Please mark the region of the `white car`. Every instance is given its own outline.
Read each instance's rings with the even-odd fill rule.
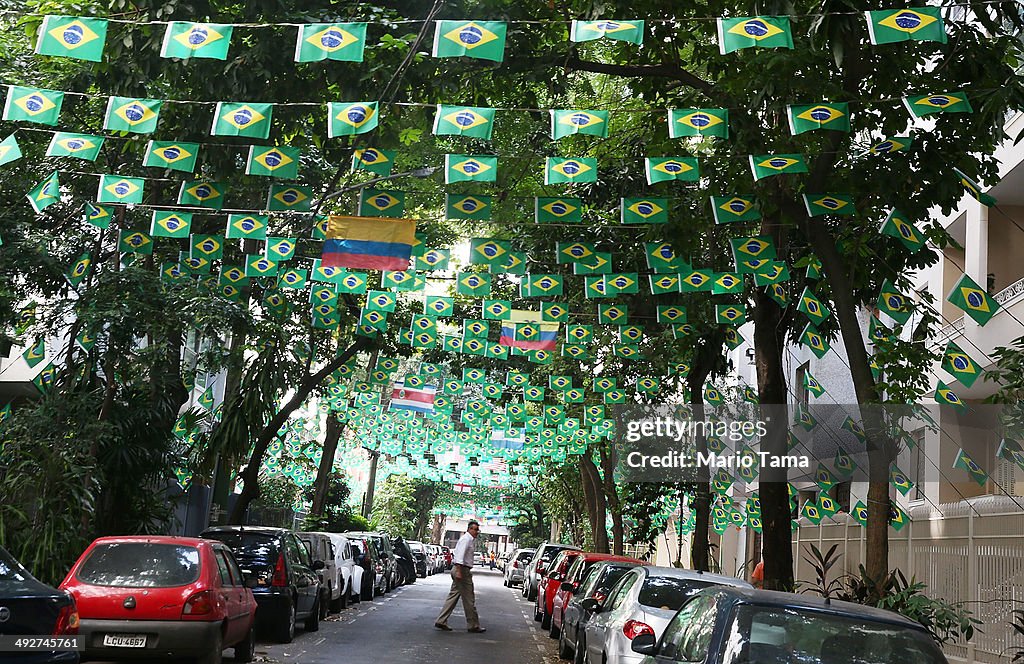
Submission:
[[[326,618],[329,612],[339,605],[342,591],[336,560],[336,554],[334,545],[328,533],[312,532],[298,532],[297,535],[307,549],[313,561],[322,560],[325,567],[317,573],[321,576],[322,590],[320,609],[321,619]]]
[[[731,577],[667,567],[641,566],[628,571],[612,589],[604,603],[599,605],[594,599],[584,600],[583,606],[594,614],[585,628],[579,647],[586,653],[586,662],[610,664],[639,664],[644,656],[632,651],[632,639],[644,633],[659,638],[669,622],[687,599],[704,588],[718,585],[751,588],[750,583]]]
[[[335,559],[339,577],[339,584],[343,591],[338,602],[338,610],[346,608],[350,601],[359,601],[361,573],[362,569],[355,565],[349,540],[343,535],[335,533],[327,533],[334,545],[335,551]]]

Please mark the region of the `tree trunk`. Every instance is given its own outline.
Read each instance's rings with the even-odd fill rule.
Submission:
[[[623,555],[624,549],[624,528],[621,502],[614,479],[615,453],[614,447],[603,447],[599,450],[603,477],[601,487],[605,497],[608,512],[612,519],[612,553],[616,555]]]
[[[336,452],[342,433],[346,425],[339,422],[336,415],[333,411],[328,411],[322,453],[314,485],[314,492],[311,509],[311,515],[320,516],[324,515],[327,494],[331,479]]]
[[[697,342],[693,355],[692,364],[686,379],[692,410],[692,419],[696,422],[703,422],[706,418],[703,396],[704,385],[721,361],[721,352],[724,341],[724,333],[717,329]],[[710,543],[709,539],[711,498],[710,479],[710,470],[705,466],[698,466],[696,479],[693,483],[695,498],[691,506],[695,514],[695,525],[691,541],[691,568],[700,571],[710,571]],[[704,455],[708,454],[706,430],[698,426],[694,443],[696,452]]]
[[[589,455],[585,454],[580,456],[581,475],[585,493],[589,490],[591,497],[588,501],[588,509],[592,532],[593,551],[597,553],[609,553],[609,547],[606,520],[607,505],[599,471]]]
[[[755,305],[753,309],[755,358],[761,415],[767,432],[761,439],[761,451],[780,456],[787,454],[788,415],[786,406],[788,402],[782,356],[784,340],[781,309],[764,291],[755,293]],[[764,562],[764,585],[765,589],[792,590],[794,586],[791,512],[788,483],[788,470],[784,468],[762,468],[759,488],[762,516],[762,558]]]
[[[380,453],[377,451],[369,450],[370,460],[370,466],[366,492],[364,496],[362,516],[368,520],[371,518],[373,507],[376,479],[377,469]]]
[[[343,352],[339,354],[316,373],[308,376],[297,386],[291,399],[281,406],[278,412],[262,429],[256,439],[253,450],[247,465],[240,474],[240,478],[243,482],[243,488],[231,511],[228,521],[231,524],[242,524],[249,505],[260,496],[260,491],[258,481],[260,468],[267,450],[279,431],[294,411],[304,403],[315,388],[321,384],[329,375],[342,366],[352,357],[368,345],[370,340],[366,337],[360,337]]]

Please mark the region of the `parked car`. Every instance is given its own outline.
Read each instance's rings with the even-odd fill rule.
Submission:
[[[546,567],[559,551],[568,549],[579,550],[577,546],[544,542],[537,548],[526,569],[522,595],[531,601],[536,599],[539,582],[545,571]]]
[[[336,533],[325,533],[331,540],[334,546],[335,556],[335,563],[338,570],[339,583],[342,589],[338,602],[330,607],[332,611],[337,612],[347,607],[350,602],[359,602],[360,580],[355,573],[359,568],[355,565],[349,540],[343,535]]]
[[[338,569],[335,560],[334,544],[326,533],[300,532],[297,535],[306,548],[313,562],[321,561],[325,564],[318,572],[321,584],[320,611],[320,619],[326,619],[331,606],[339,605],[342,589]]]
[[[440,545],[431,544],[427,546],[431,552],[433,560],[433,573],[439,573],[444,571],[444,557]]]
[[[368,537],[361,536],[348,532],[347,536],[353,547],[353,553],[356,564],[362,568],[361,599],[369,601],[378,595],[383,594],[386,583],[383,565],[380,560],[380,555],[372,539]]]
[[[621,664],[639,661],[631,646],[632,640],[642,634],[649,634],[657,638],[687,599],[706,587],[726,585],[751,588],[747,582],[731,577],[667,567],[641,566],[629,570],[617,584],[606,601],[598,607],[593,599],[585,600],[583,606],[594,614],[584,628],[584,642],[577,647],[582,647],[587,661],[608,664]]]
[[[441,546],[444,558],[444,571],[450,570],[453,568],[454,556],[452,550],[446,546]]]
[[[541,629],[550,629],[550,624],[553,599],[570,565],[582,552],[578,550],[567,549],[557,553],[548,567],[547,572],[538,584],[538,590],[534,610],[534,620],[540,622]]]
[[[474,565],[484,565],[486,560],[484,553],[478,551],[474,553]]]
[[[560,633],[563,623],[565,609],[573,595],[581,586],[586,573],[597,563],[603,561],[610,561],[642,565],[643,561],[631,557],[585,552],[576,556],[569,565],[559,583],[554,585],[554,591],[547,590],[553,595],[549,604],[550,608],[548,612],[549,634],[550,638],[559,638]]]
[[[653,634],[641,634],[632,640],[632,652],[644,655],[643,664],[667,664],[671,662],[714,662],[724,664],[794,662],[813,664],[849,664],[864,662],[946,664],[947,660],[932,637],[920,624],[895,613],[863,605],[803,595],[732,587],[706,588],[691,598],[669,622],[659,642]]]
[[[518,584],[522,585],[525,570],[536,549],[528,548],[520,548],[513,551],[508,562],[505,567],[504,574],[504,585],[507,587],[513,587]]]
[[[75,600],[72,595],[45,584],[34,578],[29,571],[4,549],[0,546],[0,605],[6,609],[6,619],[0,623],[0,636],[42,636],[49,637],[72,636],[79,633],[79,616]],[[76,664],[80,661],[79,653],[73,650],[61,652],[12,653],[0,654],[0,662],[17,661],[26,664],[48,663],[61,664]]]
[[[321,592],[318,572],[325,563],[313,561],[305,547],[293,532],[284,528],[256,526],[234,526],[210,527],[201,533],[202,537],[222,542],[230,547],[238,561],[243,573],[254,576],[252,588],[258,608],[256,616],[259,624],[269,630],[275,640],[286,644],[293,640],[297,621],[302,620],[306,632],[319,630]]]
[[[604,560],[596,563],[589,569],[585,571],[579,587],[572,595],[564,609],[560,629],[558,655],[564,659],[573,659],[582,664],[584,650],[577,647],[582,631],[593,613],[583,607],[584,600],[595,599],[598,607],[602,605],[619,579],[638,564],[634,563]]]
[[[230,549],[222,543],[204,539],[160,536],[99,537],[88,546],[71,568],[60,587],[74,596],[80,619],[79,631],[85,646],[85,657],[104,659],[114,658],[193,657],[203,664],[220,662],[224,648],[234,648],[235,659],[250,662],[254,655],[256,601]]]
[[[417,576],[415,560],[412,552],[403,538],[399,536],[392,541],[392,545],[398,566],[402,585],[415,583]]]
[[[378,561],[381,567],[379,574],[383,576],[384,582],[381,593],[388,593],[392,589],[400,584],[397,562],[394,555],[390,537],[385,534],[377,532],[356,532],[345,534],[349,536],[356,536],[370,540],[376,551]]]
[[[359,578],[359,599],[373,599],[377,591],[377,566],[373,548],[367,540],[347,534],[349,548],[352,550],[352,560],[355,564],[355,573]]]
[[[426,547],[422,542],[414,541],[409,541],[407,544],[412,552],[414,557],[418,577],[424,577],[428,576],[427,552]]]

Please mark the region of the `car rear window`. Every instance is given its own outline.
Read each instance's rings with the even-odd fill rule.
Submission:
[[[521,552],[517,557],[517,561],[526,561],[530,560],[533,556],[535,552]]]
[[[200,561],[198,549],[190,546],[144,542],[114,543],[97,545],[90,553],[77,572],[77,579],[90,585],[128,587],[174,587],[187,585],[199,579]]]
[[[219,531],[202,534],[204,538],[215,539],[224,543],[230,547],[237,560],[247,563],[257,563],[276,564],[278,553],[277,539],[275,535],[247,532]]]
[[[693,580],[668,577],[648,577],[641,588],[637,601],[642,605],[667,610],[676,611],[693,595],[703,588],[715,585],[711,583]]]
[[[542,555],[542,559],[546,562],[550,562],[557,554],[565,550],[565,547],[546,547]]]

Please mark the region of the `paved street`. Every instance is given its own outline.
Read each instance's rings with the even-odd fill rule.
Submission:
[[[531,604],[522,598],[519,589],[511,590],[503,586],[500,572],[477,568],[474,575],[478,611],[483,625],[489,630],[483,634],[470,634],[465,631],[465,618],[459,605],[449,622],[455,631],[443,633],[432,626],[451,585],[448,573],[434,575],[375,599],[372,603],[362,602],[323,622],[319,632],[307,634],[299,630],[294,642],[286,645],[264,642],[257,646],[258,658],[269,662],[300,662],[304,664],[336,664],[340,661],[401,663],[442,662],[454,664],[551,664],[557,661],[556,642],[538,629],[532,618]]]

